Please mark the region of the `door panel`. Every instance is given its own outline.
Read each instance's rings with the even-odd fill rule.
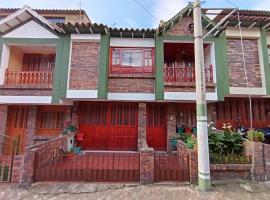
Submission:
[[[26,107],[18,107],[12,106],[8,108],[7,130],[7,135],[13,139],[17,139],[19,142],[19,149],[18,147],[19,154],[23,153],[24,151],[25,138],[27,126],[28,112],[28,108]],[[8,144],[6,144],[4,150],[5,153],[7,154],[11,154],[12,152],[12,145]]]
[[[119,104],[114,103],[110,104],[94,103],[83,103],[80,105],[79,124],[79,131],[85,134],[85,139],[80,145],[85,149],[108,150],[137,150],[137,104],[127,104],[123,103]]]
[[[155,104],[153,105],[147,105],[147,143],[149,147],[153,147],[156,150],[165,151],[167,146],[167,142],[166,125],[166,110],[164,105],[161,105]]]

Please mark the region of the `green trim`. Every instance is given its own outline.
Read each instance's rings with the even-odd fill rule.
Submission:
[[[2,38],[0,39],[4,42],[2,43],[8,44],[12,43],[19,44],[29,44],[27,45],[32,44],[57,44],[59,41],[59,39],[54,39],[56,38],[51,39],[43,38]]]
[[[261,37],[261,43],[262,53],[264,69],[265,78],[266,86],[265,84],[266,88],[266,91],[267,95],[270,95],[270,77],[269,75],[270,73],[269,58],[267,44],[266,33],[265,29],[261,29],[260,31]]]
[[[208,179],[203,179],[199,177],[198,180],[199,185],[199,189],[202,191],[209,191],[211,188],[211,181]]]
[[[156,57],[155,55],[156,68],[155,73],[156,71],[155,82],[155,96],[156,100],[164,100],[164,73],[163,69],[164,61],[164,53],[163,36],[159,36],[161,37],[157,37],[155,41],[155,45]]]
[[[61,36],[60,41],[57,45],[56,56],[55,66],[54,77],[53,86],[52,103],[59,103],[60,99],[62,98],[66,98],[67,84],[68,73],[69,67],[70,48],[71,36]]]
[[[103,99],[107,99],[108,87],[108,78],[109,60],[109,53],[110,39],[108,35],[103,35],[101,36],[100,47],[99,66],[100,66],[99,75],[98,94],[98,98]]]
[[[179,12],[167,21],[162,25],[158,28],[161,29],[161,30],[165,28],[166,30],[166,31],[171,29],[172,27],[179,22],[178,19],[182,17],[188,17],[184,15],[191,9],[193,10],[193,5],[194,4],[190,3]],[[206,27],[210,22],[211,24],[212,25],[207,28],[209,29],[213,28],[216,24],[216,23],[209,18],[202,12],[202,21],[203,27]],[[172,22],[173,24],[173,26],[171,26]]]
[[[224,96],[227,94],[229,94],[229,74],[227,59],[227,45],[226,36],[225,32],[223,32],[218,37],[214,39],[215,47],[215,51],[216,71],[216,79],[218,100],[224,100]]]

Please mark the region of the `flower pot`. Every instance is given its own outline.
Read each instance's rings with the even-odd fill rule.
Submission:
[[[84,139],[84,134],[82,133],[77,133],[79,134],[75,134],[77,135],[75,136],[77,141],[83,141]]]
[[[177,150],[177,141],[179,140],[175,139],[171,139],[170,142],[170,144],[173,150]]]
[[[185,129],[185,133],[191,133],[192,131],[192,129],[188,127],[186,128]]]

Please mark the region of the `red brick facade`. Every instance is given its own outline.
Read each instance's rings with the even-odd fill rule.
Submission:
[[[108,92],[115,93],[154,93],[155,89],[155,83],[154,79],[150,78],[109,78],[108,91]]]
[[[241,43],[240,39],[227,39],[227,55],[229,71],[229,86],[232,87],[247,87],[245,76],[245,73],[242,54]],[[246,64],[247,75],[249,84],[249,87],[262,87],[261,73],[259,60],[258,49],[257,39],[244,39],[243,41],[244,45],[244,49]]]
[[[181,20],[166,32],[166,35],[172,35],[189,36],[193,36],[193,31],[192,33],[189,29],[189,25],[193,23],[193,21],[192,17],[183,17]],[[204,28],[203,31],[204,35],[206,32],[206,31]]]
[[[86,90],[95,90],[97,89],[99,74],[99,48],[100,44],[97,42],[73,42],[72,45],[72,50],[71,61],[69,89]]]
[[[10,88],[1,88],[0,91],[0,95],[13,96],[52,96],[52,89],[42,89],[36,88],[38,89],[33,89],[27,88],[29,89]]]

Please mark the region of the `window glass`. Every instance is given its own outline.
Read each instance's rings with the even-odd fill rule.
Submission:
[[[123,49],[122,54],[122,66],[127,66],[138,67],[142,67],[143,65],[142,60],[143,62],[143,51],[141,50],[133,50]]]
[[[113,65],[117,65],[120,64],[120,49],[113,49],[112,58],[112,63]]]

